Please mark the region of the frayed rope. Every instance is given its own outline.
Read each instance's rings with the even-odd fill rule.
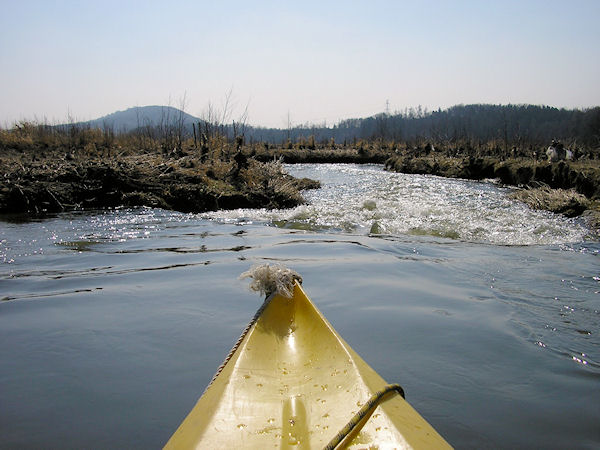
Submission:
[[[274,293],[277,293],[290,299],[293,295],[294,280],[298,280],[302,284],[302,278],[298,273],[282,265],[275,265],[263,264],[253,267],[240,275],[240,279],[251,278],[253,279],[249,286],[251,290],[259,292],[263,295],[268,296]]]

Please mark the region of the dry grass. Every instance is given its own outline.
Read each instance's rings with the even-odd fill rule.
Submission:
[[[225,145],[217,145],[217,152],[207,152],[194,147],[166,152],[161,150],[115,147],[107,148],[97,146],[93,141],[75,148],[67,146],[49,147],[28,144],[27,140],[11,141],[10,148],[0,148],[0,173],[4,174],[0,182],[0,212],[10,213],[25,212],[42,213],[78,208],[91,208],[121,206],[151,206],[190,212],[196,212],[220,208],[255,207],[278,208],[296,206],[304,201],[299,191],[307,186],[285,173],[279,161],[262,163],[250,158],[239,164],[233,156],[233,150]]]
[[[512,194],[512,197],[529,205],[531,208],[539,210],[546,210],[572,217],[577,216],[590,207],[590,201],[584,196],[578,193],[573,189],[553,189],[546,185],[539,185],[541,186],[525,189],[521,189]]]
[[[243,182],[249,191],[257,194],[266,195],[278,203],[282,203],[285,205],[300,204],[304,202],[299,190],[305,187],[299,184],[300,180],[295,179],[287,174],[284,169],[281,160],[276,160],[265,163],[263,163],[253,159],[249,161],[248,166],[240,171],[240,177]]]

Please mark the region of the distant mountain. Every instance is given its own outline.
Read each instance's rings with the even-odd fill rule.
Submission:
[[[414,143],[429,140],[436,142],[487,142],[495,140],[505,146],[525,143],[545,145],[553,139],[575,140],[580,144],[596,147],[600,146],[600,106],[583,110],[534,105],[509,105],[472,104],[454,106],[444,110],[430,111],[412,108],[392,114],[382,113],[370,117],[345,120],[331,126],[323,124],[305,125],[284,129],[244,126],[243,132],[247,142],[267,142],[273,144],[302,141],[312,136],[316,142],[356,143],[358,139],[393,141]],[[75,124],[103,129],[108,127],[118,133],[129,132],[140,128],[174,126],[183,125],[184,134],[189,137],[193,135],[192,124],[203,120],[170,106],[143,106],[119,111],[91,121]],[[222,124],[219,131],[233,139],[233,124]]]
[[[153,106],[133,107],[125,110],[112,113],[94,120],[80,123],[80,125],[103,129],[106,127],[111,128],[116,132],[128,132],[143,127],[149,126],[153,127],[170,124],[171,125],[183,120],[184,125],[191,127],[191,123],[200,121],[200,119],[184,112],[174,107],[153,105]]]

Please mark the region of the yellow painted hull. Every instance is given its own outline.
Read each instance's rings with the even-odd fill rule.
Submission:
[[[165,446],[169,449],[210,448],[324,448],[375,393],[388,385],[337,333],[306,295],[300,285],[296,283],[292,300],[276,294],[272,297],[256,322],[251,327],[228,362]],[[341,443],[349,448],[450,448],[447,443],[400,395],[387,395],[382,403],[372,409],[350,436]]]

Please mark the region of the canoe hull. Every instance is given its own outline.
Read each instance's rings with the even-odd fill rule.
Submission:
[[[244,337],[234,354],[168,442],[165,448],[323,448],[375,392],[388,384],[342,339],[306,295],[300,285],[296,284],[292,300],[276,294],[269,299],[263,312]],[[441,448],[449,446],[438,433],[399,395],[390,395],[371,412],[362,425],[345,443],[362,448],[373,445],[383,448]]]

